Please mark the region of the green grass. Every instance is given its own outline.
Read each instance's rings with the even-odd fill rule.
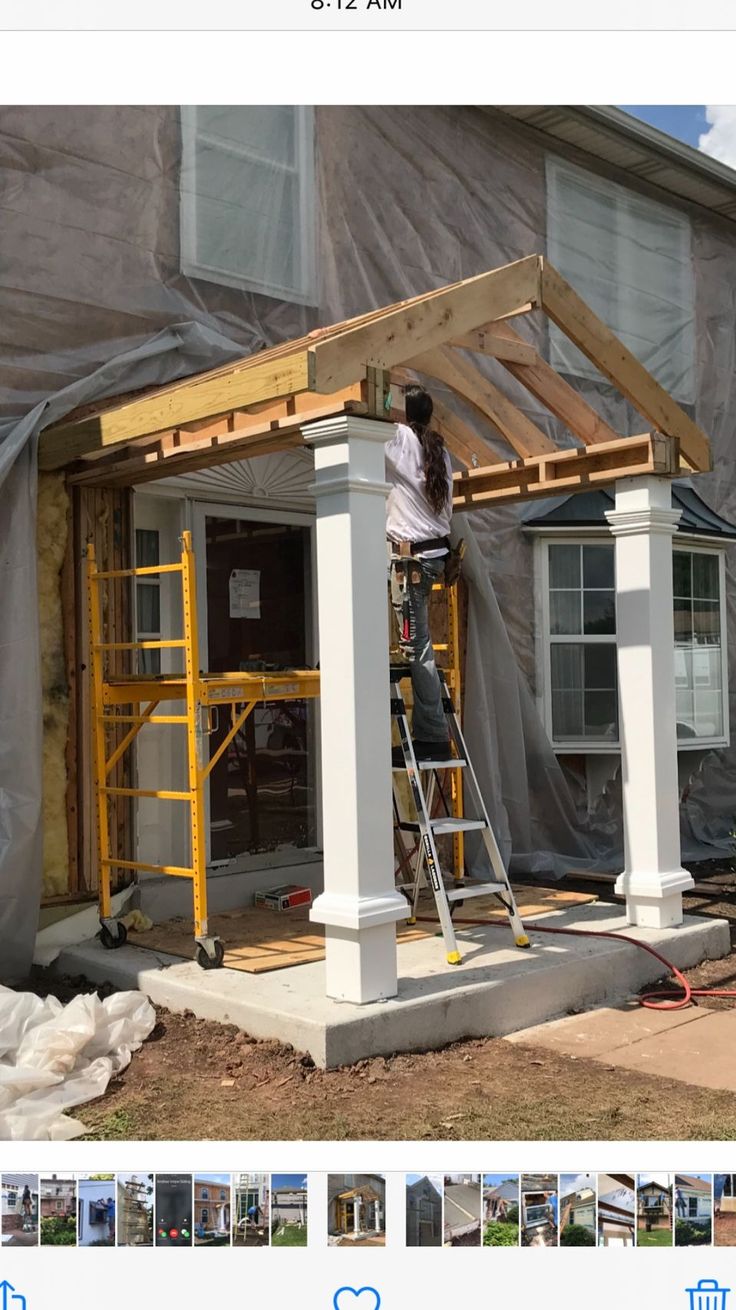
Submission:
[[[637,1234],[637,1246],[642,1247],[671,1247],[673,1244],[673,1235],[671,1229],[667,1228],[657,1229],[648,1232],[639,1230]]]
[[[134,1130],[134,1120],[132,1114],[125,1109],[117,1109],[108,1114],[99,1124],[93,1133],[86,1134],[79,1140],[134,1140],[136,1136]]]
[[[306,1247],[307,1243],[307,1225],[281,1225],[272,1235],[272,1247]]]

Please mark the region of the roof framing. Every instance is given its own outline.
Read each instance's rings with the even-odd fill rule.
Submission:
[[[65,468],[74,481],[102,485],[130,485],[301,445],[303,426],[310,421],[346,412],[391,420],[397,416],[390,397],[414,372],[442,384],[474,416],[472,425],[441,397],[437,397],[435,420],[462,471],[456,477],[455,508],[464,509],[609,484],[619,477],[648,473],[669,475],[710,469],[709,439],[544,258],[533,254],[514,263],[361,316],[213,370],[161,387],[75,412],[40,434],[39,468],[46,470]],[[535,311],[545,312],[643,416],[652,430],[633,437],[620,436],[508,321]],[[509,375],[550,412],[554,439],[533,421],[500,385]],[[518,457],[499,461],[499,446]]]

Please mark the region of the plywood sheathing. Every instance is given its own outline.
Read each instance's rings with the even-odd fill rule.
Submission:
[[[231,364],[170,385],[79,412],[41,434],[40,467],[70,467],[74,480],[102,485],[126,485],[205,467],[243,455],[251,456],[301,443],[301,426],[311,419],[352,411],[389,420],[388,391],[409,368],[441,383],[480,421],[484,435],[478,435],[446,405],[438,404],[436,422],[462,471],[456,481],[455,508],[473,508],[608,484],[624,476],[710,469],[710,442],[697,426],[546,260],[534,254],[514,263],[327,328]],[[536,310],[546,313],[652,426],[635,437],[620,437],[511,325],[509,320]],[[540,429],[477,363],[484,356],[549,410],[555,438]],[[500,464],[492,449],[498,438],[519,457]]]

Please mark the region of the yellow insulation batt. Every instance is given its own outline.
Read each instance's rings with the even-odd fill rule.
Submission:
[[[67,779],[66,750],[69,713],[69,696],[65,664],[60,575],[68,536],[69,499],[61,474],[39,474],[37,533],[38,579],[44,733],[43,742],[43,897],[61,896],[68,890],[69,874],[66,800]]]

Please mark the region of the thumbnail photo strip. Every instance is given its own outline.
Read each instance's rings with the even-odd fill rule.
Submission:
[[[466,1173],[349,1174],[176,1172],[1,1173],[1,1248],[56,1246],[305,1248],[309,1245],[363,1249],[400,1244],[407,1248],[434,1247],[736,1247],[736,1173]]]

